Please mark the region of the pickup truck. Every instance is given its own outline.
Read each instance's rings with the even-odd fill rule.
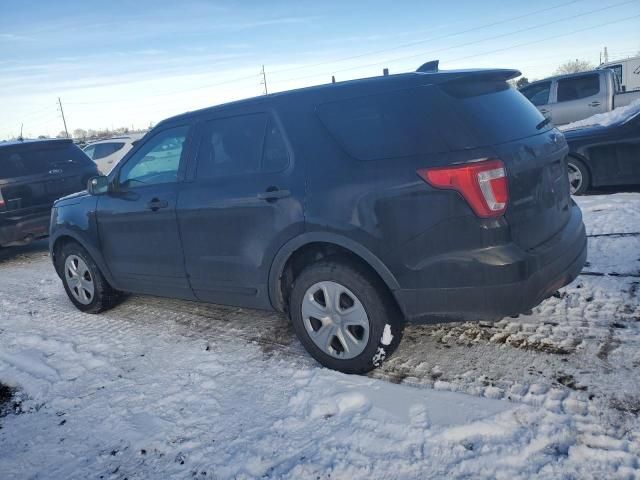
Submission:
[[[608,112],[618,107],[625,106],[640,98],[640,91],[623,92],[614,71],[610,69],[597,70],[556,76],[533,82],[521,88],[520,92],[532,102],[544,116],[549,118],[556,125],[562,125],[587,118],[595,114]]]

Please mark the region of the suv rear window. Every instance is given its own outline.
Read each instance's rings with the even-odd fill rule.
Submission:
[[[441,86],[427,86],[349,99],[323,104],[318,107],[318,115],[331,134],[352,157],[362,160],[375,160],[474,148],[511,141],[540,133],[535,127],[545,119],[526,98],[503,82],[489,81],[459,81]]]
[[[0,148],[0,178],[4,179],[46,173],[55,168],[65,170],[70,170],[89,163],[89,159],[76,145],[69,143],[64,143],[59,145],[40,146],[36,144],[27,144],[23,146],[4,148]]]

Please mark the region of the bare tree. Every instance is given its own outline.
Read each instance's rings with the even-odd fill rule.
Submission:
[[[79,128],[78,128],[73,131],[73,137],[76,139],[85,139],[87,136],[87,131],[83,129]]]
[[[521,76],[516,82],[516,86],[518,89],[523,87],[529,84],[530,83],[527,77]]]
[[[555,74],[562,74],[577,73],[592,70],[595,68],[593,64],[586,60],[582,60],[576,59],[567,61],[562,64],[556,69]]]

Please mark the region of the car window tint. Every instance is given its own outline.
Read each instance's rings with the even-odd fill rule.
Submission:
[[[28,146],[18,149],[0,149],[0,178],[7,178],[47,173],[55,169],[58,173],[62,173],[76,169],[80,166],[88,164],[89,161],[85,154],[76,145],[69,143],[60,145],[54,145],[44,148],[38,145]]]
[[[176,182],[182,153],[187,136],[189,127],[183,126],[163,131],[149,138],[123,166],[119,174],[119,183],[124,188],[134,188],[151,184],[155,184]]]
[[[375,160],[427,153],[442,152],[447,150],[446,138],[450,136],[441,125],[455,125],[454,119],[449,122],[449,115],[437,107],[436,93],[432,86],[415,89],[387,92],[380,94],[352,98],[323,104],[318,107],[318,115],[331,134],[351,157],[361,160]]]
[[[267,121],[267,114],[259,113],[218,119],[206,122],[198,152],[197,178],[213,178],[259,172],[262,159],[262,149],[265,136],[265,129]]]
[[[623,84],[622,71],[622,66],[623,65],[619,64],[617,65],[613,65],[606,68],[613,70],[614,73],[616,77],[618,86]]]
[[[577,100],[595,95],[599,92],[600,88],[599,89],[600,78],[598,74],[562,79],[558,81],[557,101],[560,102]]]
[[[94,153],[92,157],[93,160],[98,160],[106,157],[117,151],[123,147],[125,143],[119,142],[117,143],[108,143],[96,144]]]
[[[279,172],[285,169],[289,163],[289,153],[286,144],[282,135],[280,129],[274,119],[270,117],[267,123],[262,160],[262,172],[269,173]]]
[[[539,106],[544,105],[549,103],[549,97],[551,82],[545,82],[540,84],[532,85],[522,89],[521,92],[524,96],[530,100],[533,105]]]
[[[94,159],[95,149],[95,145],[92,145],[87,147],[83,150],[86,155],[93,160]]]

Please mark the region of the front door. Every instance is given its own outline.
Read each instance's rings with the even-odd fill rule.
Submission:
[[[201,124],[197,157],[197,167],[192,180],[181,185],[178,202],[178,215],[185,256],[185,266],[194,292],[199,299],[215,303],[265,308],[270,306],[268,294],[268,274],[274,255],[286,241],[303,232],[303,209],[304,185],[301,168],[294,160],[280,124],[272,113],[257,112],[206,121]]]
[[[176,215],[177,186],[182,174],[181,166],[185,161],[189,126],[180,126],[160,131],[144,142],[113,175],[114,191],[99,197],[97,209],[98,230],[102,249],[106,262],[120,289],[129,291],[184,298],[193,298],[184,269],[182,249]]]
[[[545,117],[550,117],[551,115],[550,99],[551,81],[545,81],[544,82],[540,82],[524,87],[519,91],[532,102]]]

